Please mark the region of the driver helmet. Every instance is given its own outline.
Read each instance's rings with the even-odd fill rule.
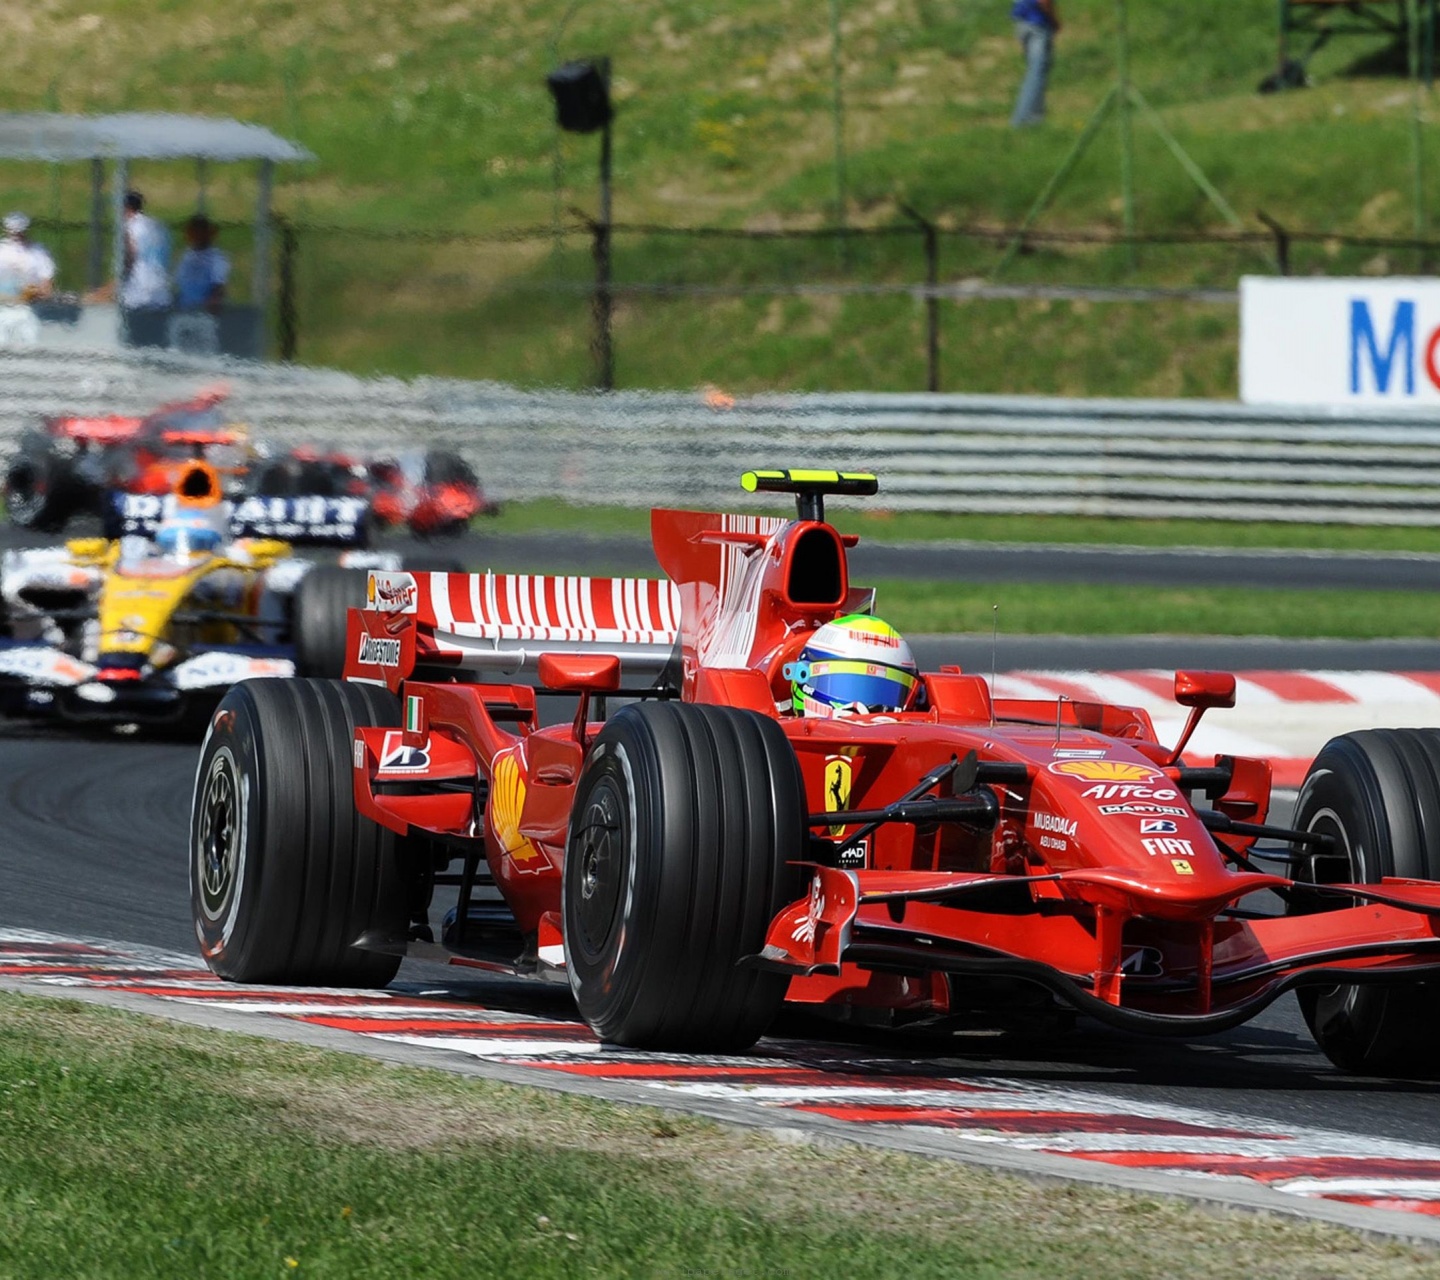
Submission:
[[[906,640],[889,624],[871,615],[851,614],[821,626],[808,641],[796,662],[788,664],[785,674],[792,684],[792,708],[796,714],[826,718],[852,714],[893,713],[903,710],[911,703],[918,684],[917,666]]]
[[[223,540],[222,534],[209,518],[209,511],[180,509],[169,514],[158,526],[154,535],[157,548],[163,555],[184,559],[197,555],[212,553],[218,550]]]

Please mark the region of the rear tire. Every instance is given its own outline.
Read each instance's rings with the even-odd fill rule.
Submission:
[[[778,723],[752,712],[712,706],[651,702],[624,707],[612,716],[597,738],[576,791],[563,877],[564,937],[568,978],[582,1016],[602,1040],[634,1047],[691,1051],[739,1051],[755,1043],[780,1008],[787,985],[786,977],[736,965],[744,957],[759,954],[775,913],[799,896],[798,875],[788,863],[804,855],[807,835],[805,793],[796,756]]]
[[[347,616],[349,609],[364,607],[369,573],[362,569],[349,569],[326,565],[314,568],[301,579],[293,599],[293,635],[298,673],[303,676],[337,679],[343,675],[346,658]]]
[[[1313,859],[1299,878],[1324,883],[1375,883],[1388,876],[1440,880],[1440,729],[1383,729],[1345,734],[1328,742],[1310,768],[1297,801],[1294,824],[1299,829],[1332,834],[1342,855]],[[1301,988],[1297,993],[1303,1015],[1320,1049],[1338,1068],[1358,1075],[1393,1075],[1432,1079],[1440,1070],[1440,986],[1426,981],[1392,986],[1341,984],[1326,988]]]
[[[4,490],[7,509],[12,524],[38,532],[59,533],[74,513],[75,498],[71,467],[66,460],[43,454],[25,453],[11,462],[6,471]]]
[[[397,700],[378,687],[327,681],[266,679],[241,682],[226,695],[213,717],[201,751],[190,828],[190,885],[193,920],[206,963],[220,977],[237,982],[383,987],[394,978],[401,957],[356,949],[354,943],[367,933],[404,940],[409,923],[410,889],[393,834],[355,812],[351,760],[355,727],[399,725]]]

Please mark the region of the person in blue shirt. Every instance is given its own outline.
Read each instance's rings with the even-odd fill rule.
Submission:
[[[1045,97],[1053,55],[1054,40],[1061,27],[1055,0],[1015,0],[1012,12],[1026,64],[1026,69],[1011,121],[1012,127],[1022,127],[1042,123],[1045,117]]]
[[[213,244],[218,227],[203,214],[197,212],[185,223],[185,239],[188,246],[176,269],[176,307],[183,310],[204,310],[217,314],[223,305],[230,268],[228,257]]]

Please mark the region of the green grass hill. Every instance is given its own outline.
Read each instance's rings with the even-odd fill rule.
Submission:
[[[587,376],[589,246],[570,209],[595,210],[596,139],[558,134],[543,76],[561,58],[608,53],[616,68],[615,217],[621,224],[804,231],[836,220],[830,7],[793,0],[631,0],[627,3],[331,0],[153,0],[37,0],[0,14],[13,74],[0,89],[0,107],[88,112],[151,110],[228,114],[266,124],[313,149],[319,160],[283,173],[276,205],[302,226],[298,264],[301,359],[356,368],[579,385]],[[1022,67],[1004,0],[839,0],[848,224],[864,228],[905,226],[906,203],[947,227],[1014,224],[1063,157],[1114,75],[1114,0],[1065,0],[1048,126],[1017,134],[1006,123]],[[1275,61],[1275,0],[1139,0],[1131,5],[1134,80],[1252,230],[1259,209],[1289,225],[1339,236],[1413,233],[1409,86],[1383,38],[1336,40],[1312,63],[1313,89],[1268,97],[1255,90]],[[748,243],[625,233],[616,240],[617,281],[717,285],[731,292],[706,298],[622,296],[616,317],[620,385],[916,389],[924,386],[923,307],[910,297],[747,294],[768,282],[897,284],[924,277],[917,237]],[[1165,395],[1233,395],[1236,316],[1224,305],[1009,301],[942,305],[946,390]],[[1145,248],[1134,263],[1115,248],[1040,246],[1005,273],[1013,281],[1230,286],[1241,272],[1268,269],[1258,251],[1206,246]],[[1136,122],[1139,227],[1150,232],[1223,230],[1225,226],[1150,132]],[[1102,136],[1042,224],[1048,231],[1119,229],[1118,145],[1113,130]],[[79,222],[89,206],[86,170],[9,164],[0,169],[0,199],[44,217]],[[1404,272],[1419,265],[1415,252],[1347,247],[1334,240],[1297,249],[1299,271]],[[193,206],[196,176],[187,165],[138,166],[134,176],[160,214],[177,220]],[[1000,260],[994,244],[944,238],[942,279],[991,278]],[[213,168],[205,177],[212,208],[228,219],[249,216],[252,176]],[[82,232],[50,231],[72,274],[83,260]],[[492,239],[515,228],[559,228],[565,235]],[[242,265],[249,249],[238,229],[226,241]]]

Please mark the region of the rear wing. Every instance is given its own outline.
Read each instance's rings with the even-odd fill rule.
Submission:
[[[672,661],[679,632],[680,594],[670,581],[655,579],[389,572],[375,570],[368,577],[366,606],[349,611],[346,678],[387,684],[394,689],[419,666],[442,666],[503,675],[535,670],[542,654],[582,653],[612,655],[619,659],[623,677],[658,679]]]
[[[51,417],[44,420],[49,435],[81,444],[105,446],[131,440],[138,434],[143,420],[139,417],[116,415],[105,415],[96,417],[76,416]]]

